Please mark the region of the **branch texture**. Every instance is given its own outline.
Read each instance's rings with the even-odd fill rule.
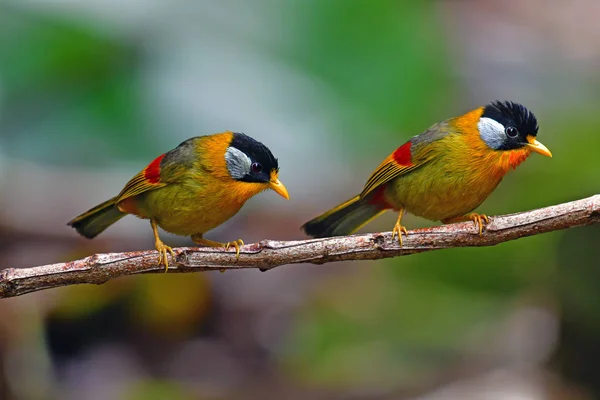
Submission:
[[[194,272],[210,270],[257,268],[263,271],[287,264],[306,263],[321,264],[330,262],[350,260],[374,260],[456,247],[491,246],[519,238],[574,227],[600,223],[600,194],[588,198],[521,213],[492,217],[481,237],[472,221],[410,231],[401,248],[398,241],[391,238],[391,232],[363,234],[340,237],[294,241],[279,241],[267,240],[243,246],[236,262],[234,249],[184,247],[174,249],[176,255],[175,259],[169,256],[169,272]],[[51,288],[75,284],[101,284],[118,277],[135,274],[164,272],[164,266],[157,266],[158,254],[155,250],[119,253],[96,254],[80,260],[28,268],[10,268],[0,271],[0,298],[11,297]]]

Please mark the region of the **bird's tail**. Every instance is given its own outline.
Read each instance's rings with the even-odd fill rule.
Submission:
[[[111,225],[126,215],[126,213],[121,212],[116,206],[117,197],[116,197],[104,202],[82,214],[67,223],[71,227],[75,228],[78,233],[87,238],[93,238],[102,232]]]
[[[371,203],[367,199],[356,196],[325,213],[309,221],[302,226],[307,235],[318,238],[323,237],[338,236],[351,234],[385,211],[385,208]]]

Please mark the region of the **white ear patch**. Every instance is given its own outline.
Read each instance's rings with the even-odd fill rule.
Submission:
[[[482,139],[490,148],[495,149],[499,149],[502,145],[506,137],[505,132],[505,127],[500,123],[493,119],[485,117],[479,118],[478,128],[480,135]]]
[[[249,157],[244,153],[238,149],[234,147],[228,147],[225,156],[226,163],[229,173],[233,179],[241,179],[250,172],[251,165],[251,161]]]

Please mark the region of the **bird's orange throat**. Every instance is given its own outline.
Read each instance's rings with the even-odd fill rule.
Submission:
[[[263,183],[254,183],[233,181],[233,182],[227,184],[227,186],[224,190],[223,196],[233,203],[242,205],[248,200],[252,197],[268,189],[267,185]]]
[[[488,151],[488,156],[484,157],[487,171],[494,176],[501,179],[510,169],[514,169],[527,159],[527,157],[532,153],[527,149],[515,149],[517,150],[501,151]]]
[[[514,169],[524,161],[526,160],[531,153],[531,151],[525,148],[514,150],[505,152],[502,156],[502,159],[507,159],[507,161],[501,161],[507,163],[509,167]]]

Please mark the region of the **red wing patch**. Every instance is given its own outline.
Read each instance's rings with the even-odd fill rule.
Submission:
[[[412,157],[411,152],[411,146],[412,144],[409,140],[408,142],[399,147],[393,154],[393,159],[399,164],[403,166],[410,166]]]
[[[162,159],[166,156],[163,154],[154,160],[145,168],[144,172],[144,176],[147,181],[152,184],[157,184],[160,180],[160,176],[161,166],[160,166]]]
[[[413,170],[429,160],[422,160],[415,164],[412,161],[412,155],[411,150],[412,142],[409,141],[398,148],[383,161],[370,177],[360,195],[362,199],[378,187],[386,184],[396,178]]]

